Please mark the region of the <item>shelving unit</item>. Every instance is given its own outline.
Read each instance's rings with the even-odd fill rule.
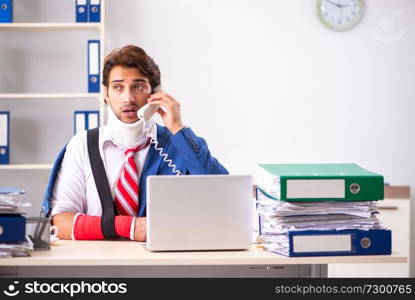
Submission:
[[[54,99],[58,99],[79,98],[100,98],[102,94],[98,93],[4,93],[0,93],[0,99]]]
[[[42,164],[16,164],[0,165],[0,170],[47,170],[52,168],[53,164],[49,164],[46,163]]]
[[[102,69],[105,52],[105,0],[101,0],[100,6],[101,14],[101,23],[78,23],[74,22],[68,23],[45,22],[31,23],[20,22],[12,23],[4,23],[0,24],[0,31],[25,31],[29,32],[34,31],[89,31],[94,31],[99,32],[100,48],[100,58],[101,62],[100,69]],[[100,124],[104,124],[104,114],[105,106],[102,100],[102,88],[100,93],[16,93],[0,93],[0,100],[8,100],[12,99],[21,101],[34,99],[51,101],[55,99],[57,100],[74,99],[95,99],[99,102],[100,120]],[[52,167],[52,163],[40,163],[35,162],[27,164],[16,164],[0,165],[0,170],[47,170]],[[11,135],[10,139],[13,139],[13,135]]]
[[[100,31],[105,27],[100,23],[6,23],[0,24],[0,30],[14,30],[29,31],[31,30],[36,31],[40,30],[43,31],[66,30],[95,30]],[[102,14],[102,9],[101,12]]]

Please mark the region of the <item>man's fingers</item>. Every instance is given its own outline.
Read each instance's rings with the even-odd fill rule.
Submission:
[[[153,94],[147,99],[151,100],[154,99],[161,100],[165,100],[165,101],[173,103],[176,102],[175,99],[168,94],[166,93],[162,93],[158,92],[158,93]]]
[[[151,103],[153,105],[159,105],[165,107],[167,109],[168,109],[172,107],[173,103],[170,102],[165,100],[166,99],[159,99],[161,100],[155,99],[150,99],[149,98],[148,103]]]
[[[157,110],[157,114],[158,112],[161,117],[162,117],[166,115],[166,111],[163,111],[165,110],[161,107],[160,106]]]

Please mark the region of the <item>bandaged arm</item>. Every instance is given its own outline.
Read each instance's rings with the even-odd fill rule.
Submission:
[[[63,239],[86,240],[103,240],[104,238],[101,227],[101,217],[87,215],[80,213],[66,212],[53,216],[53,224],[58,227],[58,234],[59,238]],[[115,216],[115,231],[118,236],[131,239],[132,240],[145,241],[145,228],[142,231],[140,227],[145,227],[145,223],[145,218],[138,218],[130,216]],[[137,219],[144,219],[136,223]]]

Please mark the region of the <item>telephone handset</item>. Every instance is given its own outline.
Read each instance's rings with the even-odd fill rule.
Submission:
[[[151,106],[148,104],[146,104],[138,110],[137,114],[140,120],[144,120],[144,122],[146,122],[151,119],[154,114],[155,114],[159,107],[160,106]]]
[[[146,104],[138,110],[137,114],[140,120],[144,120],[144,122],[148,121],[156,112],[160,106],[151,106],[148,104]],[[161,86],[159,85],[153,89],[153,93],[155,93],[161,91]]]
[[[145,136],[150,138],[150,143],[154,144],[154,148],[159,152],[159,154],[172,170],[176,175],[182,175],[180,171],[176,169],[176,166],[171,159],[168,159],[168,154],[163,152],[163,148],[158,146],[157,138],[150,133],[151,129],[153,129],[148,126],[148,122],[160,107],[161,106],[154,106],[146,104],[137,111],[138,118],[143,122],[143,132]],[[156,92],[160,90],[160,86],[158,86],[153,90]],[[154,121],[152,122],[153,126],[156,126]]]

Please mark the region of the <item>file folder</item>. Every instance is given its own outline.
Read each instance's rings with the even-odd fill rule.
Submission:
[[[99,126],[99,111],[75,111],[74,114],[74,134],[76,134],[84,130],[87,130],[95,128]]]
[[[9,133],[10,129],[10,112],[6,111],[0,111],[0,164],[9,164],[10,162],[10,147],[9,149],[10,142]]]
[[[76,7],[75,5],[76,13],[76,22],[88,22],[88,11],[87,0],[76,0]]]
[[[289,249],[288,256],[298,257],[301,256],[308,256],[361,255],[390,255],[392,251],[391,247],[392,237],[391,231],[385,229],[363,230],[351,229],[349,230],[315,231],[293,231],[288,234]]]
[[[0,242],[20,242],[25,240],[26,226],[26,218],[20,215],[0,215]]]
[[[362,168],[355,164],[260,164],[258,170],[257,183],[260,188],[275,199],[289,201],[324,201],[328,200],[337,201],[361,201],[382,200],[384,196],[384,180],[382,175],[371,172]]]
[[[100,22],[101,9],[100,4],[100,0],[89,0],[88,15],[89,22]]]
[[[91,93],[99,93],[100,91],[100,41],[98,40],[88,40],[88,92]]]
[[[13,21],[13,0],[0,0],[0,23],[12,23]]]

